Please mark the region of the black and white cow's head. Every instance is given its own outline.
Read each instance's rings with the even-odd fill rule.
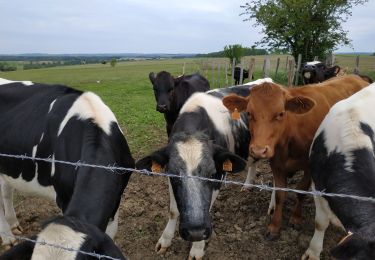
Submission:
[[[167,147],[165,147],[138,161],[135,166],[139,169],[146,169],[151,170],[153,164],[163,166],[167,173],[183,177],[196,176],[215,179],[222,179],[226,173],[223,169],[223,165],[231,165],[231,169],[227,171],[235,173],[241,171],[245,168],[246,163],[243,159],[223,148],[214,144],[209,140],[208,136],[203,133],[188,134],[184,133],[179,133],[172,136]],[[220,185],[219,183],[205,181],[189,178],[170,178],[171,185],[180,215],[180,222],[179,231],[182,238],[189,241],[201,241],[209,238],[212,231],[211,219],[209,213],[212,197],[217,195]]]
[[[340,71],[340,67],[338,66],[334,66],[329,68],[323,63],[319,61],[315,61],[311,62],[306,62],[302,67],[302,74],[304,82],[304,84],[312,84],[322,82],[330,78],[337,76],[337,75]]]
[[[10,249],[0,256],[0,260],[20,260],[25,259],[38,260],[42,259],[79,260],[97,259],[97,257],[91,256],[70,250],[66,250],[48,245],[43,244],[44,241],[49,244],[56,245],[67,248],[71,248],[89,253],[95,253],[99,255],[104,255],[118,259],[126,259],[123,255],[118,247],[114,243],[110,237],[95,226],[81,221],[75,218],[69,217],[58,217],[53,220],[46,223],[40,233],[31,238],[39,243],[24,241]]]
[[[171,104],[174,93],[174,87],[179,84],[180,80],[184,77],[180,77],[176,79],[168,72],[164,71],[161,71],[155,75],[154,71],[149,74],[149,78],[153,86],[154,93],[157,104],[155,109],[161,113],[164,113],[171,110],[171,106],[174,104]]]

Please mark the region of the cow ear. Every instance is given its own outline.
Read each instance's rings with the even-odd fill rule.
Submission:
[[[139,169],[145,169],[149,171],[151,171],[160,172],[163,167],[168,163],[169,157],[167,150],[167,147],[165,147],[161,149],[157,151],[156,151],[150,155],[145,157],[141,159],[136,162],[136,168]]]
[[[149,74],[149,78],[152,84],[154,84],[156,77],[155,73],[154,72],[150,72]]]
[[[302,96],[296,96],[298,97],[293,97],[286,100],[285,106],[285,110],[288,111],[298,114],[303,114],[308,112],[309,111],[316,105],[314,100],[310,98]]]
[[[219,171],[223,171],[227,172],[236,173],[241,171],[245,169],[247,162],[243,159],[235,154],[219,146],[215,145],[214,146],[214,159],[216,166]]]
[[[25,241],[23,242],[18,244],[13,247],[7,251],[3,253],[0,257],[0,260],[27,260],[31,259],[33,252],[34,247],[34,243],[33,243],[29,241]],[[35,235],[32,239],[36,239]]]
[[[240,96],[234,95],[229,95],[225,97],[224,97],[222,101],[224,106],[232,113],[237,109],[238,112],[246,111],[248,103],[248,99]]]
[[[179,85],[184,78],[184,74],[182,75],[181,75],[176,78],[174,78],[174,87],[180,86]]]
[[[337,246],[331,250],[331,254],[334,258],[339,259],[350,259],[355,258],[357,254],[367,251],[366,250],[365,246],[369,243],[357,235],[356,234],[352,234],[348,236],[341,240]]]

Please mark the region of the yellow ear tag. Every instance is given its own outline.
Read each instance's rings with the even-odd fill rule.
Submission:
[[[223,164],[223,171],[230,172],[232,172],[232,162],[228,159],[224,161]]]
[[[240,113],[239,113],[237,108],[234,108],[236,109],[232,112],[231,117],[233,120],[239,120],[240,118]]]
[[[160,173],[162,168],[161,165],[153,161],[152,162],[151,171],[155,173]]]

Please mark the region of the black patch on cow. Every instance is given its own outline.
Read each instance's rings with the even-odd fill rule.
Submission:
[[[325,132],[323,131],[314,140],[310,157],[311,174],[317,190],[324,191],[330,193],[337,193],[354,195],[366,197],[375,197],[375,160],[373,154],[373,150],[369,150],[365,148],[357,149],[350,152],[350,155],[334,151],[328,154],[325,144]],[[368,224],[372,222],[375,215],[375,204],[368,202],[360,201],[348,198],[325,197],[328,202],[330,207],[342,223],[347,230],[360,233],[366,236],[369,235]],[[374,144],[374,134],[372,129],[366,124],[360,123],[363,134],[367,135]],[[345,166],[347,156],[353,157],[351,172]],[[375,231],[372,228],[371,232]]]

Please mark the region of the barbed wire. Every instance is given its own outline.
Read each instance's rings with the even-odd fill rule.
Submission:
[[[232,185],[241,186],[247,188],[256,188],[260,190],[273,191],[279,191],[292,192],[300,194],[316,196],[323,197],[334,197],[355,199],[361,201],[375,203],[375,197],[366,197],[354,195],[337,193],[329,193],[324,191],[308,191],[289,188],[276,187],[272,187],[268,185],[264,184],[259,184],[245,183],[237,181],[227,180],[226,178],[219,180],[200,176],[186,175],[178,175],[167,173],[162,173],[154,172],[143,169],[128,168],[124,167],[120,167],[113,165],[112,166],[108,165],[108,166],[92,164],[79,161],[75,162],[66,161],[53,159],[49,157],[47,158],[33,157],[25,155],[19,155],[0,153],[0,157],[16,158],[18,159],[27,160],[42,161],[52,163],[56,163],[68,165],[73,166],[77,169],[79,167],[85,167],[98,168],[102,169],[107,170],[115,174],[127,174],[127,172],[136,172],[143,175],[152,176],[157,176],[174,178],[185,179],[194,179],[198,180],[218,183],[222,183],[226,185]]]
[[[25,155],[19,155],[0,153],[0,157],[12,158],[16,159],[38,161],[53,163],[57,163],[72,166],[76,168],[81,167],[87,167],[103,169],[109,171],[114,174],[128,174],[128,172],[136,172],[142,175],[167,177],[171,178],[188,179],[192,179],[217,183],[222,183],[225,185],[234,185],[249,188],[256,188],[260,190],[273,191],[282,191],[322,197],[323,196],[355,199],[361,201],[375,203],[375,198],[347,194],[331,193],[327,193],[323,191],[307,191],[288,188],[273,187],[263,184],[259,184],[245,183],[237,181],[227,180],[226,178],[220,179],[215,179],[198,176],[177,175],[168,173],[159,173],[150,171],[143,169],[142,170],[133,168],[120,167],[113,165],[99,165],[82,162],[80,161],[74,162],[59,160],[49,157],[47,158],[33,157]],[[21,240],[65,250],[91,256],[99,259],[120,260],[110,256],[98,254],[96,253],[83,251],[78,249],[72,248],[50,243],[45,241],[40,241],[17,235],[10,236],[9,234],[1,233],[4,235]]]
[[[35,244],[38,244],[64,250],[67,251],[79,253],[85,255],[91,256],[100,259],[118,260],[122,260],[118,258],[114,258],[110,256],[106,255],[104,255],[92,252],[88,252],[73,248],[69,247],[62,246],[57,244],[50,243],[45,241],[40,241],[29,238],[23,236],[15,235],[11,235],[4,233],[6,232],[1,232],[1,235],[4,236],[11,238],[17,238],[15,239],[31,242]]]

